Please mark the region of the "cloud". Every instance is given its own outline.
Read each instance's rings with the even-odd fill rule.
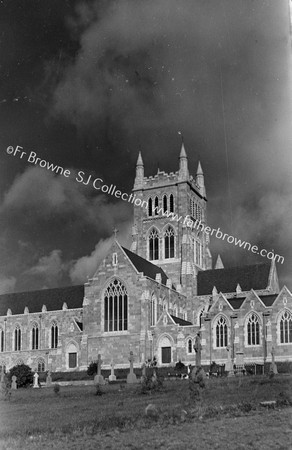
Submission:
[[[7,277],[2,275],[0,275],[0,294],[3,294],[13,292],[16,282],[16,278],[12,276],[11,277]]]
[[[106,256],[110,248],[113,243],[113,237],[106,239],[102,239],[99,241],[90,255],[81,257],[76,261],[72,262],[72,266],[70,270],[70,278],[73,283],[82,283],[86,282],[88,278],[92,277],[95,272],[102,261]],[[125,224],[120,227],[118,235],[118,240],[122,245],[129,246],[129,235],[128,231],[129,227],[129,224]]]
[[[17,280],[16,286],[17,290],[40,289],[45,285],[55,287],[70,284],[69,271],[78,258],[83,256],[89,248],[101,239],[106,239],[113,234],[112,228],[116,227],[128,233],[131,220],[131,205],[121,200],[117,200],[107,194],[100,194],[91,187],[82,185],[75,180],[76,173],[72,169],[72,178],[66,178],[59,175],[54,175],[47,170],[36,167],[30,167],[16,178],[6,193],[0,208],[2,219],[0,230],[5,237],[2,243],[2,266],[8,274],[12,272]],[[52,241],[54,246],[52,251]]]
[[[113,197],[99,193],[93,189],[91,185],[85,186],[77,182],[75,176],[77,171],[71,170],[71,178],[66,178],[60,175],[54,175],[47,170],[36,167],[26,169],[21,175],[16,178],[9,189],[5,194],[1,210],[3,214],[7,214],[9,218],[24,215],[23,226],[40,221],[54,221],[62,219],[64,228],[73,220],[77,224],[97,227],[99,231],[104,232],[107,230],[111,230],[117,221],[125,222],[129,218],[131,207],[129,203],[122,201],[113,202]]]
[[[84,256],[79,259],[75,262],[73,266],[70,270],[70,278],[74,284],[82,283],[86,282],[88,278],[92,277],[98,266],[104,258],[109,250],[112,243],[112,237],[107,239],[101,239],[95,247],[95,248],[89,256]]]
[[[40,258],[36,265],[35,265],[25,272],[27,275],[32,276],[39,278],[49,286],[54,288],[58,283],[58,281],[62,279],[63,274],[67,269],[66,265],[62,261],[62,254],[61,250],[54,249],[48,256],[44,256]]]

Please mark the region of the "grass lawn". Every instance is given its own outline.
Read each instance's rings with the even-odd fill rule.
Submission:
[[[195,448],[272,448],[292,449],[292,403],[288,406],[292,396],[292,375],[279,375],[270,380],[266,377],[216,378],[208,380],[200,402],[195,403],[189,398],[188,380],[166,381],[161,391],[143,396],[140,385],[124,385],[122,390],[119,384],[103,386],[104,395],[96,396],[94,386],[61,387],[58,396],[54,392],[53,387],[38,389],[21,389],[13,391],[10,401],[0,399],[0,449],[44,449],[48,448],[63,449],[100,449],[131,448],[135,449],[154,448],[164,449]],[[156,404],[160,414],[155,418],[145,417],[145,407],[150,403]],[[276,409],[267,409],[260,406],[259,401],[274,400],[278,401]],[[187,413],[182,415],[182,409]]]

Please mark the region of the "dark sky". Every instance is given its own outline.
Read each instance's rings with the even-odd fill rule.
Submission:
[[[80,283],[91,275],[110,244],[114,225],[119,229],[119,239],[122,244],[130,246],[132,210],[128,204],[76,182],[74,175],[80,170],[103,179],[106,184],[116,184],[121,191],[130,192],[133,185],[138,150],[142,151],[146,175],[154,175],[158,168],[167,171],[177,171],[180,146],[179,129],[183,132],[191,172],[195,174],[199,158],[204,171],[208,198],[209,225],[285,257],[285,263],[278,266],[281,282],[291,288],[292,248],[292,182],[292,130],[291,49],[288,0],[105,0],[89,1],[55,0],[2,0],[0,4],[0,48],[1,52],[0,113],[1,132],[0,137],[1,172],[0,223],[1,262],[0,267],[0,293]],[[212,238],[211,249],[215,260],[219,251],[226,266],[268,261],[262,257]],[[71,175],[67,178],[28,162],[27,156],[33,150],[41,159],[71,170]],[[22,146],[25,156],[7,154],[7,146]]]

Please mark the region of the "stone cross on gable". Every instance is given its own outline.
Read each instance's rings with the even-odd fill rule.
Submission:
[[[117,238],[117,234],[119,230],[115,227],[113,230],[115,237],[115,241]]]
[[[97,374],[100,375],[101,375],[101,366],[103,361],[101,360],[101,356],[102,355],[98,354],[97,365]]]

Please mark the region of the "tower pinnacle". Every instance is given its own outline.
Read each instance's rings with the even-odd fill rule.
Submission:
[[[201,194],[205,197],[206,197],[206,191],[204,181],[204,176],[200,161],[199,160],[196,176],[196,182],[198,185],[200,189]]]
[[[189,178],[188,164],[188,160],[184,144],[183,139],[182,137],[181,151],[180,150],[179,163],[179,178],[182,180],[188,180]],[[179,134],[182,136],[181,133]]]
[[[134,184],[134,188],[141,188],[143,187],[144,171],[144,166],[141,153],[139,150],[139,153],[136,165],[136,175]]]

